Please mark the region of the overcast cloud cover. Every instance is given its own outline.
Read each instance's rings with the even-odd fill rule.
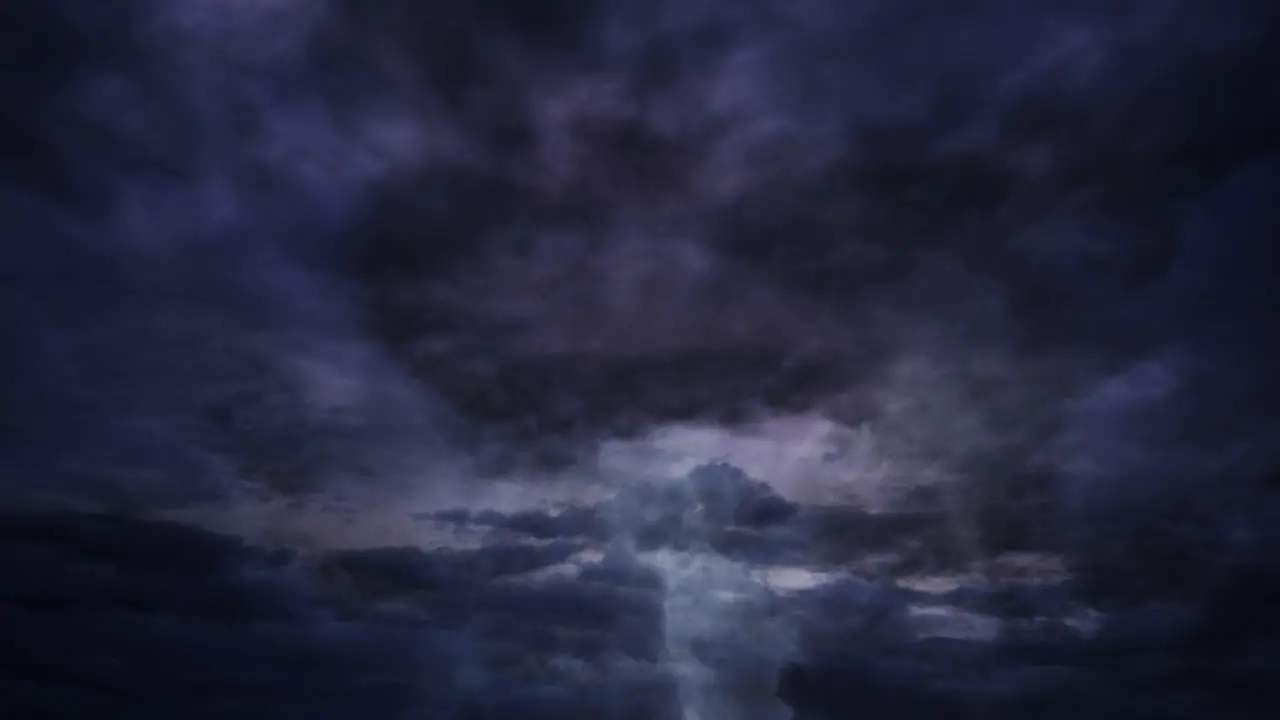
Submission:
[[[1280,461],[1276,267],[1279,102],[1276,4],[1262,0],[675,1],[52,0],[0,9],[0,219],[0,500],[10,507],[63,505],[143,512],[269,495],[338,497],[384,522],[405,496],[445,504],[510,502],[513,484],[486,491],[498,469],[529,477],[557,469],[557,496],[583,497],[652,471],[727,456],[792,498],[896,507],[927,485],[966,509],[952,530],[977,546],[1032,500],[1059,534],[1054,549],[1117,562],[1101,545],[1160,527],[1161,542],[1261,554]],[[370,533],[328,528],[329,547]]]
[[[581,353],[640,355],[737,346],[865,364],[852,374],[861,383],[917,354],[945,367],[979,357],[1021,369],[1082,352],[1105,368],[1168,344],[1180,355],[1256,354],[1245,338],[1265,336],[1265,297],[1247,297],[1244,272],[1265,286],[1265,235],[1275,216],[1264,199],[1275,172],[1268,133],[1275,120],[1267,2],[1084,3],[628,3],[322,3],[273,2],[48,3],[5,13],[14,41],[6,43],[5,311],[9,489],[64,488],[95,495],[109,487],[177,495],[220,487],[239,472],[227,455],[268,454],[303,475],[354,472],[342,464],[391,463],[453,443],[449,404],[411,374],[414,361],[451,352],[483,357]]]

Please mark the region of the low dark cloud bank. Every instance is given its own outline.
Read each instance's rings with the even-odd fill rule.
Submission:
[[[1077,583],[1063,593],[1097,606],[1137,607],[1154,597],[1187,608],[1233,607],[1278,547],[1271,520],[1280,468],[1280,9],[1266,1],[49,0],[0,9],[0,501],[8,508],[106,510],[124,514],[262,496],[457,495],[497,471],[559,468],[591,454],[597,441],[638,435],[663,422],[698,421],[730,426],[782,414],[815,413],[857,430],[855,449],[912,504],[908,516],[838,516],[856,526],[944,534],[953,550],[923,554],[913,573],[1014,551],[1061,553]],[[160,687],[185,688],[150,706],[155,717],[200,716],[165,703],[206,693],[208,717],[525,717],[520,710],[574,696],[584,717],[664,717],[697,706],[703,720],[749,716],[649,667],[665,661],[696,664],[721,678],[717,656],[677,620],[683,590],[734,584],[724,579],[688,581],[683,560],[645,558],[659,565],[663,595],[568,630],[551,617],[520,642],[550,644],[575,667],[603,667],[604,646],[648,669],[613,679],[605,706],[587,690],[529,679],[527,688],[486,709],[466,704],[476,685],[513,677],[478,650],[505,621],[451,613],[434,594],[427,610],[368,606],[330,587],[360,573],[336,560],[268,557],[190,529],[63,516],[3,521],[15,632],[32,659],[3,661],[29,688],[32,717],[75,717],[61,686],[137,702]],[[1033,692],[963,696],[937,675],[947,653],[977,653],[1013,686],[1070,694],[1095,679],[1098,645],[1069,661],[1054,655],[1052,675],[1016,673],[1014,656],[955,646],[866,672],[863,699],[888,716],[983,708],[1020,718],[1043,699]],[[698,536],[697,562],[848,564],[821,549],[829,521],[800,515],[783,535]],[[304,665],[333,701],[294,699],[311,693],[265,671],[203,677],[203,669],[171,667],[171,676],[130,680],[127,699],[110,673],[182,651],[228,666]],[[1194,676],[1195,697],[1178,696],[1211,716],[1232,681],[1228,670],[1133,679],[1144,691],[1107,689],[1079,701],[1129,697],[1116,717],[1173,717],[1151,687]],[[836,670],[791,668],[783,696],[813,718],[853,700],[831,696]],[[586,532],[505,527],[521,542],[609,545],[642,533],[623,522]],[[571,584],[533,591],[548,614],[625,601]],[[1253,693],[1263,642],[1213,650]],[[1155,654],[1192,659],[1213,622],[1168,631]],[[661,649],[629,646],[621,615],[665,627]],[[458,577],[478,608],[522,601]],[[130,622],[155,640],[126,659],[117,655]],[[189,554],[117,567],[176,541]],[[820,647],[769,654],[770,686],[782,658],[821,657]],[[78,593],[105,593],[121,605],[85,611]],[[839,536],[870,553],[875,529]],[[99,539],[136,538],[95,560]],[[740,540],[764,554],[744,561],[730,549]],[[190,582],[158,577],[194,563]],[[422,679],[452,667],[444,690]]]

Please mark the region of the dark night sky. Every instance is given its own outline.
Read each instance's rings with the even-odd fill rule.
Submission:
[[[5,295],[5,419],[14,467],[71,488],[113,484],[104,471],[180,486],[221,471],[206,428],[209,413],[250,417],[264,449],[322,418],[290,387],[299,363],[322,366],[399,400],[349,408],[353,423],[405,428],[414,445],[444,425],[421,348],[468,348],[467,361],[529,356],[758,352],[861,365],[852,383],[924,343],[949,356],[993,347],[1017,365],[1064,353],[1131,358],[1172,343],[1193,356],[1256,357],[1268,331],[1277,106],[1270,2],[1054,2],[665,3],[561,1],[526,8],[523,3],[48,3],[5,11]],[[229,411],[237,393],[264,398],[272,382],[283,395],[276,406]]]
[[[496,442],[513,458],[566,434],[581,443],[666,422],[812,410],[875,430],[885,452],[942,453],[957,472],[1050,476],[1069,518],[1102,523],[1145,507],[1230,505],[1272,492],[1280,461],[1280,289],[1280,135],[1280,6],[1268,0],[741,0],[435,0],[51,0],[7,3],[0,15],[0,502],[15,508],[50,503],[145,510],[260,491],[362,493],[434,482],[420,468],[469,459]]]

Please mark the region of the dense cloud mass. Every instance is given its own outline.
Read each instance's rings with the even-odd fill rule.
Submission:
[[[1253,600],[1274,574],[1280,425],[1277,265],[1280,98],[1280,9],[1267,0],[808,1],[470,0],[51,0],[0,9],[0,490],[5,632],[27,644],[3,663],[16,717],[61,717],[109,700],[130,717],[570,717],[701,718],[900,716],[1025,717],[1051,707],[1135,717],[1241,717],[1275,658],[1274,624]],[[1234,613],[1258,623],[1250,643],[1215,628]],[[1112,663],[1141,656],[1142,677],[1116,677]]]
[[[52,4],[7,12],[7,62],[6,293],[14,472],[40,472],[40,483],[95,494],[133,484],[127,495],[184,494],[264,473],[289,486],[414,454],[435,456],[470,439],[468,417],[512,429],[511,417],[535,417],[541,432],[634,431],[658,419],[741,418],[753,403],[804,410],[843,393],[849,423],[874,418],[887,404],[866,392],[927,362],[963,395],[986,374],[1020,373],[1025,415],[1133,362],[1194,363],[1228,339],[1269,334],[1252,329],[1266,300],[1239,288],[1266,260],[1273,127],[1277,110],[1266,78],[1272,70],[1269,3],[974,3],[956,7],[917,3],[516,3],[149,3]]]

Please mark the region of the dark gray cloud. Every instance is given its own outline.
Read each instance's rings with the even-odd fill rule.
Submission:
[[[1118,607],[1099,620],[1077,606],[1081,595],[1044,556],[1001,557],[986,582],[943,574],[934,585],[889,582],[889,576],[925,561],[952,568],[961,559],[917,517],[880,515],[867,527],[855,511],[802,511],[770,523],[699,512],[674,534],[650,534],[643,554],[621,537],[599,552],[567,515],[518,515],[446,513],[433,519],[450,525],[499,524],[509,530],[472,549],[403,547],[307,552],[268,550],[185,526],[102,515],[50,514],[0,517],[0,627],[5,631],[0,706],[9,717],[92,716],[231,718],[597,718],[675,720],[694,712],[710,718],[783,718],[840,718],[855,710],[875,718],[972,714],[1013,720],[1047,707],[1067,718],[1086,711],[1116,718],[1240,716],[1275,697],[1268,683],[1275,649],[1274,574],[1245,562],[1208,580],[1204,591]],[[810,547],[805,570],[775,553],[791,537]],[[810,581],[788,585],[766,580],[771,566]],[[675,501],[652,519],[664,523],[691,507]],[[711,540],[716,551],[696,547],[697,537]],[[873,570],[886,556],[900,567]],[[868,531],[863,543],[851,543],[849,533]],[[581,505],[575,515],[604,509]],[[859,577],[839,570],[861,566]]]
[[[0,505],[107,505],[129,511],[197,503],[185,516],[307,548],[275,552],[175,524],[72,514],[0,516],[0,716],[407,718],[781,718],[964,716],[1238,717],[1274,694],[1274,490],[1280,445],[1275,330],[1277,6],[1265,0],[679,1],[55,0],[0,8]],[[604,438],[614,453],[553,488],[569,508],[507,510],[481,507],[553,492],[532,482],[477,484],[495,466],[579,459],[578,442]],[[684,485],[640,483],[700,454],[735,453],[779,477],[748,478],[727,467]],[[436,506],[478,496],[470,510],[410,515],[408,496]],[[637,440],[618,439],[672,419],[709,422]],[[728,425],[776,413],[806,412],[735,432]],[[304,512],[287,506],[309,492],[323,497]]]
[[[461,414],[537,415],[545,427],[606,426],[633,405],[632,426],[672,414],[732,416],[759,399],[811,406],[817,396],[883,382],[907,392],[902,370],[926,356],[968,412],[933,411],[931,443],[980,445],[973,416],[1035,414],[1142,352],[1201,356],[1220,341],[1161,317],[1194,287],[1232,288],[1248,260],[1196,261],[1200,238],[1243,234],[1217,219],[1244,211],[1183,210],[1231,194],[1236,170],[1269,149],[1278,106],[1269,86],[1272,7],[1265,2],[1085,3],[644,3],[634,2],[474,3],[246,2],[57,3],[6,12],[3,205],[9,237],[4,246],[4,420],[12,489],[125,495],[222,491],[248,478],[290,488],[357,477],[397,477],[467,446]],[[977,400],[993,368],[1006,368],[1036,387],[1001,406]],[[1243,329],[1265,299],[1227,300],[1181,318],[1230,316]],[[788,359],[809,380],[768,384]],[[619,386],[618,402],[597,402],[603,385]],[[721,370],[734,356],[755,358],[732,373]],[[853,401],[875,418],[883,401]],[[629,394],[627,377],[657,378]]]

